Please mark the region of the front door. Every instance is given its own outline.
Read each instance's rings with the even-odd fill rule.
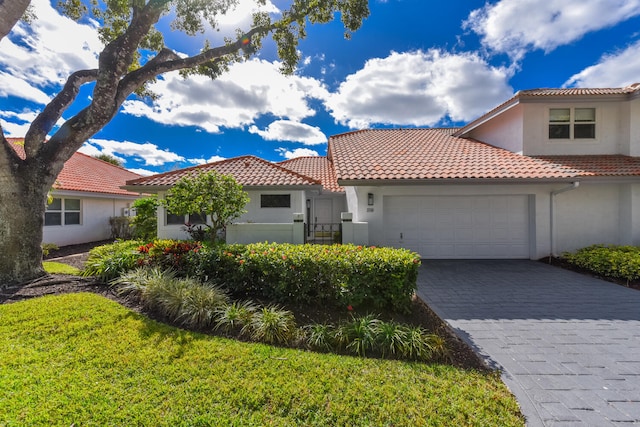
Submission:
[[[314,214],[311,222],[311,226],[310,230],[312,235],[312,240],[325,240],[332,241],[335,225],[332,224],[333,220],[333,199],[323,199],[319,198],[314,200]]]

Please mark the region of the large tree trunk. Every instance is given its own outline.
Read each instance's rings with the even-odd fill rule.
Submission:
[[[0,0],[0,40],[6,36],[20,19],[21,19],[30,3],[30,0]]]
[[[0,175],[0,289],[8,285],[28,281],[39,277],[45,274],[42,265],[42,253],[41,246],[46,198],[49,187],[45,184],[43,189],[42,178],[40,185],[35,185],[34,172],[24,168],[18,176],[9,177],[5,174]]]

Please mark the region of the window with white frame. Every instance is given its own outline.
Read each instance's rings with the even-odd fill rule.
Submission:
[[[45,226],[81,225],[81,203],[80,199],[62,198],[53,198],[52,203],[48,204],[45,213]]]
[[[596,115],[596,108],[551,108],[549,111],[549,139],[595,139]]]

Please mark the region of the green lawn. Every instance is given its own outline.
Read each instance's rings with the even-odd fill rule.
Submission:
[[[279,348],[260,344],[251,344],[193,333],[154,322],[107,299],[93,294],[70,294],[38,298],[17,303],[0,305],[0,426],[207,426],[214,425],[261,426],[265,425],[286,426],[312,425],[325,426],[412,426],[433,425],[524,426],[516,402],[497,375],[457,369],[449,366],[356,358]]]
[[[52,274],[63,274],[76,275],[80,275],[81,271],[74,267],[62,263],[51,261],[43,261],[43,267],[47,273]]]

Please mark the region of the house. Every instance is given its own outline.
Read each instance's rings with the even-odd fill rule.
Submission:
[[[623,88],[595,89],[537,89],[518,92],[510,99],[462,128],[446,129],[374,129],[354,131],[330,137],[327,158],[289,160],[272,166],[288,170],[310,181],[299,188],[298,204],[279,218],[278,222],[290,222],[291,212],[303,213],[305,222],[314,223],[317,211],[323,212],[322,199],[330,199],[333,210],[343,209],[353,224],[366,225],[366,233],[358,233],[361,243],[409,248],[428,258],[513,258],[536,259],[597,243],[640,245],[640,83]],[[252,204],[246,218],[262,221]],[[272,191],[274,182],[262,181]],[[332,212],[330,221],[337,221],[336,213]],[[141,178],[139,185],[152,178]]]
[[[53,198],[45,213],[43,233],[43,243],[52,243],[61,246],[105,240],[111,237],[110,218],[123,215],[140,195],[120,188],[126,181],[141,177],[139,175],[107,162],[76,152],[64,165],[50,193]],[[22,138],[7,138],[19,155],[23,157]]]
[[[297,240],[291,237],[294,214],[305,213],[305,221],[312,217],[316,219],[315,223],[326,224],[339,223],[340,214],[346,207],[343,190],[338,186],[327,159],[322,157],[298,159],[277,164],[252,156],[243,156],[128,181],[125,188],[134,191],[143,191],[147,193],[157,193],[162,198],[171,187],[180,179],[196,171],[206,172],[214,170],[219,173],[232,175],[248,194],[250,201],[246,207],[247,212],[235,222],[243,224],[242,230],[227,230],[227,240],[242,243],[250,241],[297,241],[301,243],[305,240],[301,234]],[[179,216],[169,213],[161,206],[157,210],[158,220],[158,238],[188,239],[184,224],[199,222],[198,216]],[[313,178],[304,173],[313,174]],[[310,234],[309,238],[313,240],[314,236]],[[230,239],[229,233],[235,236]]]

